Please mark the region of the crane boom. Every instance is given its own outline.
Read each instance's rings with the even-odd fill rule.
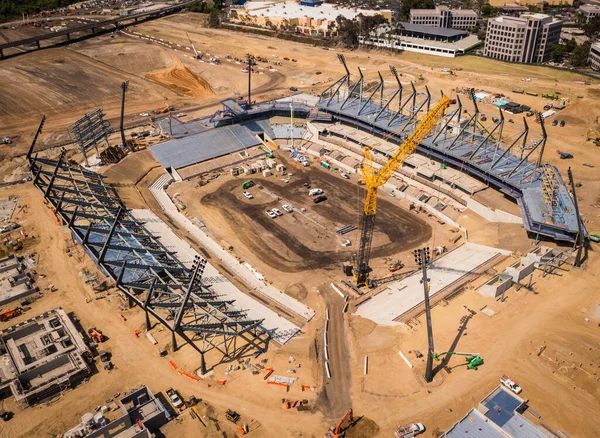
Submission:
[[[370,270],[369,263],[377,205],[377,189],[386,183],[393,174],[401,165],[417,148],[420,143],[431,131],[443,115],[451,100],[447,96],[443,95],[439,102],[424,117],[396,151],[379,171],[376,171],[373,165],[370,147],[364,147],[364,162],[360,169],[367,187],[367,192],[364,205],[359,250],[355,260],[354,277],[357,286],[368,285],[368,279]],[[396,131],[387,135],[384,140],[394,135]]]
[[[200,59],[201,57],[197,51],[188,33],[186,31],[186,36],[187,36],[190,43],[194,52],[194,58],[196,59]]]

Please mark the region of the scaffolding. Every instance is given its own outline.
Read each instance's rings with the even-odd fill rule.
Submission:
[[[553,223],[560,219],[561,206],[560,204],[559,191],[560,187],[558,179],[553,169],[549,166],[545,166],[541,176],[543,197],[547,207],[546,211],[544,213],[544,217],[546,217],[548,222]]]
[[[87,156],[87,151],[92,147],[96,149],[97,158],[99,155],[98,144],[103,140],[109,147],[108,136],[112,131],[110,123],[104,119],[105,114],[102,109],[96,109],[82,117],[67,128],[72,141],[78,144],[83,155],[86,166],[89,167]]]
[[[61,221],[68,226],[73,236],[104,273],[111,278],[127,298],[130,306],[138,305],[145,313],[146,328],[151,329],[151,316],[171,331],[172,350],[177,350],[177,337],[181,338],[200,354],[200,370],[203,375],[206,371],[205,354],[212,351],[222,355],[218,363],[237,359],[247,354],[266,351],[270,335],[261,326],[262,320],[248,319],[246,311],[236,308],[233,300],[225,300],[215,293],[208,281],[201,276],[207,260],[197,257],[191,269],[187,268],[146,229],[143,223],[133,217],[119,198],[114,188],[105,185],[102,176],[64,160],[65,150],[55,159],[33,157],[34,141],[27,156],[34,184],[43,194],[44,198]]]

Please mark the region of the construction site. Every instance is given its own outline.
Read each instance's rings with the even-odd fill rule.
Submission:
[[[578,437],[599,436],[600,364],[596,245],[600,238],[600,151],[597,147],[600,84],[589,78],[536,66],[519,66],[468,56],[442,60],[420,54],[320,48],[265,36],[202,27],[203,17],[177,9],[162,18],[154,17],[54,48],[43,38],[35,51],[7,48],[1,61],[0,139],[0,291],[0,412],[2,436],[135,437],[155,436],[348,437]]]

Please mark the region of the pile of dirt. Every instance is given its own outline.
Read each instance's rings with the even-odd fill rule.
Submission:
[[[181,62],[177,61],[172,67],[147,74],[146,78],[162,84],[175,91],[190,97],[202,97],[215,94],[210,84],[203,78],[197,75]]]

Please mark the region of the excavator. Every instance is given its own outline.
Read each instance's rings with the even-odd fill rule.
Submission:
[[[324,434],[324,438],[340,438],[344,437],[346,430],[347,430],[354,425],[353,409],[350,409],[340,420],[335,427],[332,426],[330,430]],[[348,424],[345,428],[343,427],[346,420],[348,420]]]
[[[420,143],[431,131],[443,116],[450,103],[449,97],[443,95],[436,105],[425,115],[414,129],[386,163],[378,171],[374,169],[371,150],[367,145],[364,149],[364,163],[360,168],[367,190],[361,224],[361,235],[358,252],[353,258],[353,264],[344,266],[344,270],[347,275],[353,275],[356,286],[365,286],[370,287],[369,274],[371,270],[369,265],[377,205],[377,189],[386,183],[407,158],[414,153]],[[383,137],[384,141],[401,131],[403,127]]]
[[[600,146],[600,132],[595,130],[591,128],[587,129],[586,141],[594,140],[593,141],[596,146]]]
[[[433,353],[433,359],[439,362],[443,356],[457,355],[466,356],[465,358],[467,365],[467,369],[473,370],[477,370],[477,367],[483,364],[483,360],[478,353],[473,353],[457,352],[447,351],[449,352],[438,353],[440,354]]]

